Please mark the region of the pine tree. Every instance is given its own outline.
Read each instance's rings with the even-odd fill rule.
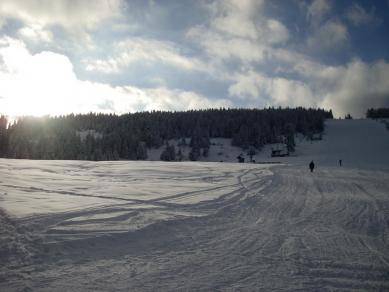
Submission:
[[[148,156],[147,154],[147,150],[146,143],[142,141],[138,143],[137,152],[136,156],[137,160],[146,160]]]
[[[8,139],[7,130],[7,126],[8,122],[6,117],[4,116],[0,116],[0,157],[5,157],[7,153]]]
[[[295,138],[294,140],[295,134],[295,130],[293,124],[288,123],[285,127],[286,137],[286,142],[288,151],[293,152],[295,149]]]
[[[163,161],[174,161],[176,158],[176,150],[174,145],[171,145],[167,144],[164,149],[160,156],[160,159]]]
[[[265,109],[223,109],[195,110],[183,112],[166,112],[158,111],[127,114],[121,116],[100,114],[74,115],[55,117],[31,118],[20,118],[7,128],[4,117],[0,118],[0,156],[17,158],[60,159],[110,159],[144,159],[147,154],[147,147],[160,147],[164,140],[181,139],[182,147],[186,142],[183,137],[191,137],[190,142],[191,150],[190,159],[197,160],[202,155],[208,155],[210,144],[210,138],[227,138],[232,139],[232,144],[246,149],[250,146],[260,149],[264,144],[276,142],[281,136],[289,137],[289,148],[294,147],[294,138],[286,125],[289,124],[295,133],[306,135],[323,132],[325,119],[333,117],[331,111],[299,108],[292,109],[272,108]],[[373,118],[388,114],[388,109],[369,109],[368,115]],[[81,141],[79,134],[87,130],[92,137],[87,137]]]
[[[254,147],[252,146],[250,146],[248,151],[247,154],[247,156],[248,154],[250,158],[250,162],[253,162],[253,156],[256,155],[256,151]]]
[[[197,161],[200,156],[200,148],[197,146],[193,146],[189,154],[189,159],[192,161]]]

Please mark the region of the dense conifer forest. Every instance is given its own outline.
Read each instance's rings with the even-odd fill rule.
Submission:
[[[377,119],[382,118],[389,118],[389,108],[376,108],[378,109],[370,108],[372,109],[368,109],[366,115],[367,118]]]
[[[171,112],[159,111],[132,113],[121,115],[95,113],[54,117],[22,117],[9,124],[5,116],[0,117],[0,157],[32,159],[66,159],[89,160],[142,160],[147,159],[147,149],[160,147],[166,145],[161,157],[162,160],[175,160],[181,155],[167,143],[172,139],[181,139],[183,143],[187,143],[185,138],[190,138],[189,146],[191,147],[190,160],[196,160],[201,155],[206,156],[210,145],[210,138],[231,138],[231,143],[244,149],[260,149],[264,144],[284,142],[291,151],[294,146],[294,134],[299,133],[308,136],[324,131],[324,120],[332,117],[332,112],[320,109],[288,108],[270,108],[266,109],[219,109],[197,110],[181,112]]]

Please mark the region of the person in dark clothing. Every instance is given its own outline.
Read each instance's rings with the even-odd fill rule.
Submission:
[[[342,166],[342,159],[340,159],[339,162],[339,166]]]
[[[313,172],[315,165],[313,161],[312,160],[309,164],[310,171]]]

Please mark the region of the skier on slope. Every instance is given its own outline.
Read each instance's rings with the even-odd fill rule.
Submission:
[[[315,165],[313,161],[313,159],[309,164],[310,171],[313,172]]]

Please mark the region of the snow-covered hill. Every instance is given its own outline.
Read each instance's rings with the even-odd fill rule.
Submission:
[[[327,120],[325,132],[322,141],[310,141],[301,136],[296,136],[296,151],[289,157],[271,157],[271,149],[274,145],[267,145],[252,158],[257,162],[278,162],[296,165],[306,165],[312,160],[316,161],[318,166],[337,166],[340,158],[344,167],[349,167],[381,169],[389,169],[389,132],[384,123],[378,121],[362,119],[355,120]],[[209,156],[200,158],[201,161],[214,162],[237,162],[237,156],[242,155],[247,163],[250,160],[247,152],[238,147],[232,146],[230,139],[218,138],[213,138],[211,141]],[[156,149],[149,149],[149,156],[148,160],[155,161],[159,161],[163,147]],[[182,147],[185,158],[187,159],[190,147]],[[171,144],[176,146],[180,141],[170,141]]]
[[[326,123],[326,128],[323,141],[319,142],[315,141],[311,144],[307,143],[302,143],[299,148],[297,154],[304,159],[300,162],[312,159],[316,161],[318,165],[329,166],[338,166],[338,159],[342,159],[344,167],[378,169],[385,169],[389,170],[389,132],[384,123],[378,121],[361,119],[359,120],[328,120]]]
[[[107,162],[0,160],[0,291],[389,291],[389,154],[389,133],[380,122],[362,120],[328,120],[324,140],[312,142],[302,140],[298,143],[295,157],[270,158],[268,148],[256,157],[257,161],[282,161],[286,164],[244,164],[220,162]],[[312,158],[318,166],[312,174],[307,169],[307,164]],[[344,166],[338,167],[338,159],[343,159]]]

